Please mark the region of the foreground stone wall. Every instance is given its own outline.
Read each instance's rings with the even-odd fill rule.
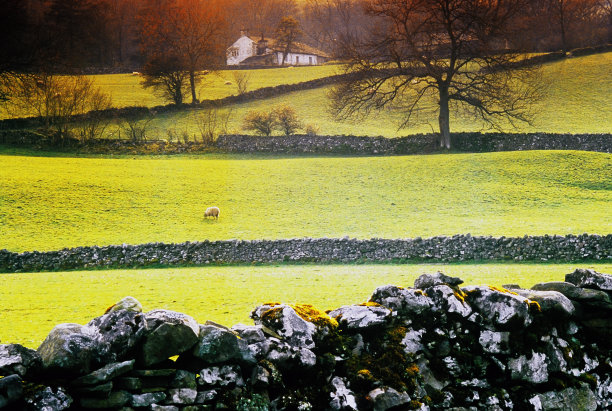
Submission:
[[[565,282],[540,283],[528,290],[511,284],[503,288],[480,286],[460,287],[462,280],[439,273],[421,275],[410,289],[387,284],[376,289],[367,303],[340,307],[325,314],[312,306],[268,303],[254,309],[251,315],[255,325],[235,325],[231,329],[211,322],[200,324],[186,314],[157,309],[144,314],[137,300],[128,296],[86,325],[62,324],[55,327],[36,351],[14,344],[0,346],[0,408],[39,410],[89,409],[156,410],[443,410],[603,410],[612,408],[612,276],[581,269],[565,276]]]
[[[441,237],[405,239],[349,239],[307,238],[283,240],[262,240],[244,241],[240,240],[192,242],[177,244],[154,243],[139,245],[130,245],[81,247],[57,251],[13,253],[6,250],[0,250],[0,272],[26,272],[102,268],[221,264],[299,262],[345,263],[358,262],[452,262],[475,261],[612,261],[612,235],[589,235],[502,237],[481,237],[468,235]]]
[[[252,153],[256,152],[296,154],[345,154],[368,155],[387,155],[424,154],[445,151],[439,148],[439,136],[435,134],[420,134],[411,136],[394,138],[346,136],[311,136],[303,135],[279,136],[221,135],[216,143],[216,147],[223,151],[235,153]],[[604,152],[612,152],[612,134],[567,134],[533,133],[518,134],[506,133],[452,133],[451,144],[454,150],[469,152],[485,152],[531,150],[578,150]]]

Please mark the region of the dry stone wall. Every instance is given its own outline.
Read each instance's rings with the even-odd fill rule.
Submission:
[[[279,240],[259,240],[247,241],[239,240],[190,242],[178,244],[153,243],[140,245],[130,245],[79,247],[57,251],[16,253],[0,249],[0,272],[26,272],[100,268],[118,268],[189,265],[297,262],[343,263],[366,262],[454,262],[477,261],[612,261],[612,234],[604,235],[529,236],[519,237],[488,237],[472,236],[468,234],[449,237],[441,237],[405,239],[388,239],[310,238]]]
[[[565,281],[538,284],[527,290],[511,284],[502,288],[483,286],[461,287],[462,280],[439,273],[421,275],[410,289],[388,284],[377,288],[367,302],[322,312],[311,306],[268,303],[255,308],[251,314],[254,325],[236,325],[230,328],[210,322],[200,324],[188,315],[166,310],[143,311],[138,301],[128,296],[85,325],[63,324],[56,326],[36,351],[14,344],[0,345],[0,393],[0,408],[26,410],[106,409],[137,410],[456,410],[608,410],[612,405],[612,276],[581,268],[565,276]]]
[[[440,147],[438,134],[419,134],[410,136],[393,138],[348,136],[311,136],[305,135],[277,136],[221,135],[215,144],[219,150],[235,153],[254,153],[311,154],[391,155],[424,154],[444,151]],[[579,150],[612,153],[612,134],[567,134],[533,133],[516,134],[508,133],[452,133],[451,138],[452,150],[467,152],[487,152],[533,150]]]

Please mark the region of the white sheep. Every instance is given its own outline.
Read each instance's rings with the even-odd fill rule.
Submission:
[[[208,207],[205,212],[204,217],[204,218],[213,217],[217,219],[219,218],[220,213],[220,209],[217,207]]]

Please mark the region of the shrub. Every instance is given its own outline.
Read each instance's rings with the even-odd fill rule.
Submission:
[[[297,114],[291,106],[283,105],[284,106],[279,106],[274,109],[274,113],[276,118],[276,125],[285,135],[289,135],[293,134],[302,127],[302,123],[298,118]]]
[[[246,71],[235,71],[233,74],[234,81],[236,85],[239,96],[245,94],[248,90],[248,88],[250,80],[250,74]]]
[[[269,112],[257,111],[252,111],[248,112],[243,121],[243,129],[253,131],[261,135],[270,136],[276,124],[276,114],[274,110]]]
[[[13,77],[12,81],[3,83],[3,94],[10,99],[5,102],[5,109],[8,114],[16,117],[35,116],[40,119],[43,134],[54,139],[54,143],[63,143],[72,139],[75,129],[78,125],[73,122],[73,116],[81,114],[89,113],[82,122],[82,128],[77,130],[82,140],[88,140],[99,136],[107,125],[99,111],[108,109],[111,105],[110,97],[95,87],[93,81],[81,75],[66,76],[44,73],[26,74]]]
[[[313,137],[313,136],[317,136],[320,130],[318,126],[311,124],[307,124],[304,129],[306,135]]]
[[[232,109],[226,110],[221,110],[217,108],[210,108],[203,110],[195,116],[195,121],[200,133],[203,144],[209,146],[215,142],[220,134],[227,134],[228,130],[228,125],[232,115],[233,111]]]

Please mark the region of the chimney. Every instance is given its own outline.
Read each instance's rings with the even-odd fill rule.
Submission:
[[[248,35],[248,31],[246,29],[242,29],[241,31],[240,29],[240,36],[243,37]]]

